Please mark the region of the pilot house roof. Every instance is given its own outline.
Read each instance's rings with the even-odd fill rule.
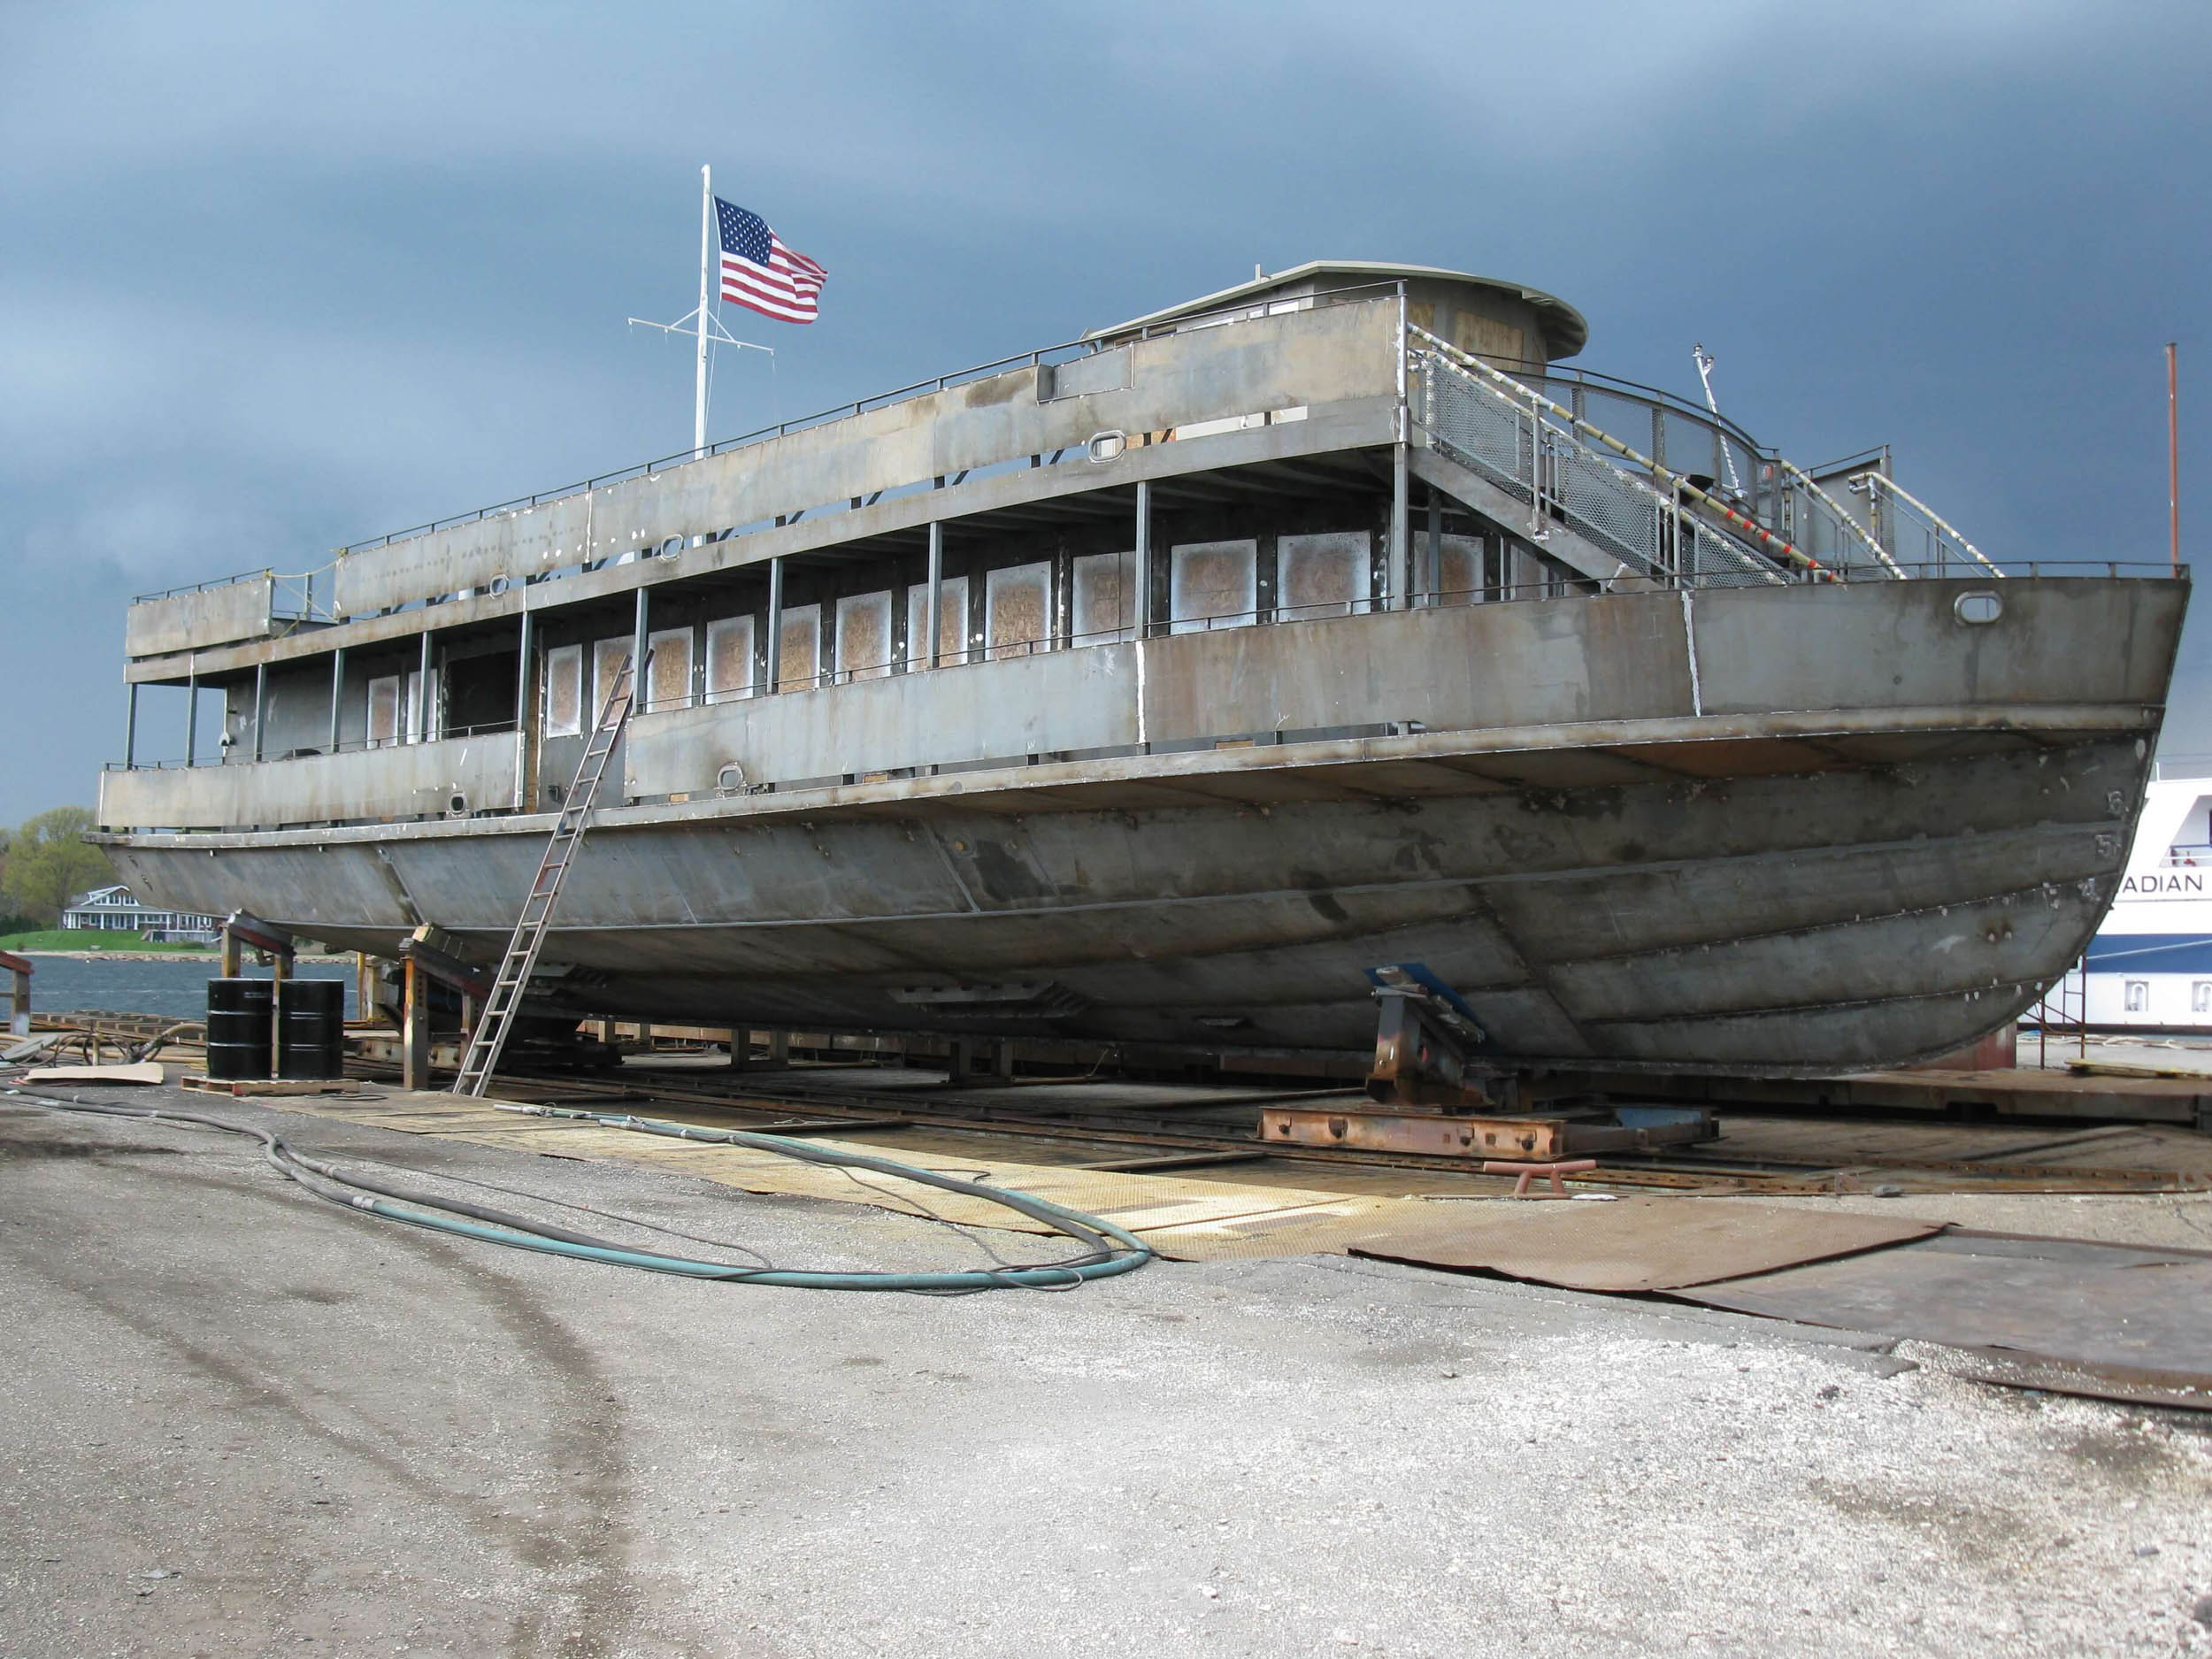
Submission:
[[[1315,260],[1253,280],[1108,327],[1086,332],[1085,340],[1108,340],[1215,311],[1228,309],[1281,293],[1285,297],[1366,285],[1401,281],[1472,287],[1520,301],[1534,310],[1540,322],[1549,359],[1575,356],[1587,343],[1588,325],[1578,311],[1552,295],[1516,283],[1438,267],[1357,260]]]

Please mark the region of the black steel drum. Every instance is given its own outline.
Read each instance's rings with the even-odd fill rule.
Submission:
[[[292,979],[280,983],[276,1001],[278,1029],[277,1075],[285,1079],[317,1080],[336,1079],[343,1077],[345,982],[342,979]]]
[[[228,1079],[265,1079],[271,1075],[273,1004],[273,981],[245,978],[211,978],[207,983],[207,1014],[206,1071],[209,1078]]]

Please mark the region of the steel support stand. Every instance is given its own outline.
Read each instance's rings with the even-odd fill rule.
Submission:
[[[334,755],[339,752],[342,740],[342,712],[346,650],[342,646],[335,649],[333,655],[333,663],[327,752]]]
[[[132,681],[127,689],[127,729],[124,764],[125,771],[134,769],[135,728],[138,708],[139,685]]]
[[[254,731],[251,757],[257,764],[265,758],[264,735],[266,709],[266,664],[263,664],[256,666],[253,718]]]
[[[412,958],[403,960],[402,1058],[402,1087],[411,1091],[426,1091],[430,1084],[429,1063],[431,1037],[427,994],[427,977]]]

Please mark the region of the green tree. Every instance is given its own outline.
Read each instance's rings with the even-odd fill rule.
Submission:
[[[27,820],[14,833],[7,845],[4,877],[0,877],[0,889],[25,913],[48,927],[58,920],[60,910],[77,894],[115,881],[115,873],[103,849],[87,843],[82,836],[95,826],[95,814],[86,808],[71,806],[54,809]]]

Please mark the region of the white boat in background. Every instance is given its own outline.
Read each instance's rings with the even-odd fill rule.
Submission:
[[[2088,1028],[2212,1035],[2212,757],[2193,757],[2159,763],[2150,783],[2118,894],[2079,967],[2069,973],[2047,1002],[2053,1024],[2079,1018]]]

